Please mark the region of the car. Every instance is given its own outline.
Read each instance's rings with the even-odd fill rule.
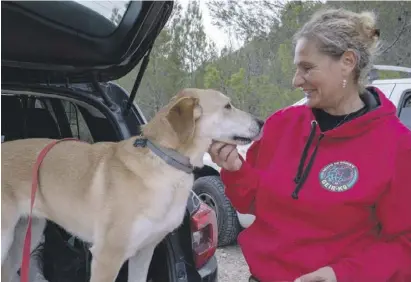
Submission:
[[[224,192],[224,185],[219,177],[220,169],[216,164],[212,162],[210,155],[206,154],[204,158],[205,167],[202,173],[199,173],[200,177],[195,186],[195,191],[199,191],[199,197],[217,211],[217,215],[218,225],[223,227],[219,232],[219,246],[223,243],[229,244],[234,243],[237,236],[240,231],[250,226],[255,221],[255,216],[251,214],[243,214],[235,210],[226,196]],[[387,97],[397,106],[397,113],[402,122],[411,130],[411,68],[397,66],[381,65],[374,65],[370,71],[368,76],[369,84],[377,87],[382,90]],[[379,79],[379,71],[389,71],[406,74],[404,78],[388,79]],[[250,145],[238,146],[238,150],[240,155],[245,159],[247,151]],[[302,105],[306,103],[306,98],[303,98],[292,105]],[[207,181],[207,185],[204,185],[204,179],[213,179]]]
[[[140,134],[140,128],[147,122],[141,110],[134,101],[138,87],[148,62],[150,51],[156,38],[169,18],[173,8],[173,1],[128,1],[114,21],[102,13],[113,5],[124,5],[118,1],[96,2],[99,9],[93,10],[87,1],[7,1],[2,4],[2,65],[1,126],[2,142],[27,138],[77,138],[87,142],[111,141],[116,142]],[[215,255],[217,244],[217,228],[215,212],[193,193],[187,201],[186,215],[180,226],[165,237],[155,250],[151,263],[147,282],[217,282],[218,267]],[[37,276],[41,273],[47,281],[75,282],[88,281],[91,267],[89,245],[68,233],[49,220],[44,233],[43,243],[31,256],[31,275]],[[139,63],[140,67],[133,89],[130,94],[114,82],[134,69]],[[131,257],[123,266],[116,281],[134,281],[132,273],[139,270]]]

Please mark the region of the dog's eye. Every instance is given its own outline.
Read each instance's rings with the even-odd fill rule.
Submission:
[[[232,107],[230,103],[229,103],[227,104],[226,104],[224,108],[227,109],[231,109]]]

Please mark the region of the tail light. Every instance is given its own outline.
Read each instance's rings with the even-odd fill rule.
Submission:
[[[209,206],[202,202],[198,210],[191,218],[192,246],[194,255],[194,259],[197,269],[202,267],[214,254],[217,248],[218,232],[217,220],[215,212]]]

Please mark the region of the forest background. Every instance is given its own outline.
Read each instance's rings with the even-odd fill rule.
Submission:
[[[303,97],[301,90],[292,88],[291,81],[294,73],[292,36],[309,18],[317,10],[327,7],[337,8],[341,7],[357,12],[368,10],[376,12],[381,35],[382,47],[375,63],[379,64],[411,67],[411,1],[271,1],[263,0],[258,1],[208,0],[206,6],[212,18],[212,24],[227,34],[227,42],[232,42],[220,50],[204,30],[203,11],[198,0],[191,0],[185,5],[175,2],[172,16],[157,39],[150,56],[150,61],[137,93],[135,101],[148,120],[181,89],[187,87],[210,88],[217,89],[230,96],[234,105],[264,119],[278,109],[294,103]],[[116,81],[128,91],[131,91],[140,66],[139,65],[127,75]],[[392,72],[379,73],[382,78],[394,78],[401,77],[402,73]],[[116,20],[116,11],[113,10],[113,20]]]

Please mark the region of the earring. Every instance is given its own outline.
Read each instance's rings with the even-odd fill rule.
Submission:
[[[347,84],[347,80],[345,79],[343,79],[342,83],[342,87],[345,88],[346,88]]]

